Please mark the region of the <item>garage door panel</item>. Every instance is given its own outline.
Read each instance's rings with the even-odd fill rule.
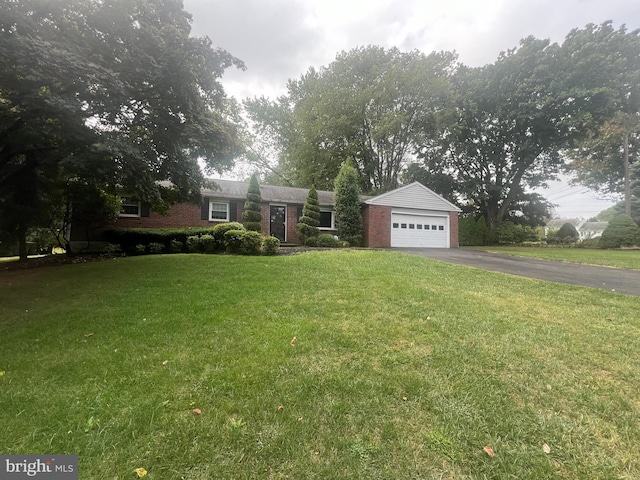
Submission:
[[[391,247],[422,247],[447,248],[447,234],[448,222],[446,217],[427,216],[423,216],[403,214],[392,214],[391,235]]]

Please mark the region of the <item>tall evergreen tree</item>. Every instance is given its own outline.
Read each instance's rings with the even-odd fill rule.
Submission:
[[[256,174],[253,174],[250,180],[247,197],[242,215],[243,224],[247,230],[251,231],[262,232],[261,222],[263,217],[261,211],[261,204],[262,200],[259,183]]]
[[[360,208],[360,191],[358,175],[350,159],[343,164],[338,175],[335,180],[334,189],[334,200],[337,232],[340,239],[349,243],[350,246],[360,246],[362,243],[362,220]]]
[[[302,215],[297,226],[297,230],[298,236],[302,243],[306,244],[309,239],[318,237],[319,231],[318,226],[320,222],[320,210],[317,192],[314,186],[309,191],[303,208]]]

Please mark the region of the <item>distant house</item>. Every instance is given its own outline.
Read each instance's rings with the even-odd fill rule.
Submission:
[[[578,230],[581,240],[584,240],[592,238],[600,237],[608,225],[608,222],[591,222],[587,221],[582,224]]]
[[[582,240],[599,237],[608,225],[608,222],[590,222],[581,218],[565,219],[556,218],[549,221],[545,227],[545,235],[549,235],[551,232],[559,230],[565,223],[570,223],[575,227],[579,234],[579,239]]]
[[[377,248],[386,247],[417,247],[458,248],[458,214],[460,209],[418,182],[415,182],[380,195],[361,197],[361,210],[363,221],[363,239],[365,246]],[[184,203],[174,205],[166,216],[151,211],[133,198],[124,197],[122,213],[113,227],[121,228],[145,228],[211,226],[221,222],[240,221],[248,188],[248,183],[226,180],[213,180],[218,189],[202,189],[203,202],[200,206]],[[262,209],[262,234],[278,237],[284,243],[299,244],[296,229],[309,189],[265,185],[261,185]],[[336,234],[333,191],[317,191],[321,211],[320,228],[321,233]]]

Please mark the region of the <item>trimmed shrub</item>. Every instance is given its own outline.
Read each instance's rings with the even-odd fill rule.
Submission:
[[[187,251],[191,253],[198,253],[200,250],[200,238],[201,237],[193,235],[195,236],[191,236],[187,237],[186,245],[187,247]]]
[[[309,191],[303,208],[302,215],[297,226],[297,234],[303,245],[308,245],[307,241],[312,238],[316,238],[319,233],[318,225],[320,224],[320,210],[317,192],[314,186]]]
[[[169,251],[172,253],[181,253],[184,249],[184,243],[178,240],[172,239],[170,242]]]
[[[120,245],[118,244],[109,244],[104,248],[104,252],[106,255],[113,256],[122,254],[122,249]]]
[[[245,226],[238,222],[227,222],[216,225],[213,229],[213,234],[216,244],[216,251],[225,251],[226,247],[226,240],[225,235],[227,231],[236,230],[245,231]]]
[[[261,223],[262,219],[261,204],[262,200],[259,183],[256,174],[253,174],[250,180],[247,194],[247,198],[242,215],[243,224],[246,229],[250,231],[261,232],[262,228]]]
[[[262,241],[262,251],[263,255],[271,256],[273,255],[277,255],[279,250],[280,244],[279,239],[273,236],[264,237]]]
[[[240,254],[245,255],[256,255],[260,254],[263,242],[263,237],[261,233],[254,231],[246,231],[242,233],[241,239]]]
[[[210,254],[216,252],[216,242],[213,235],[201,235],[199,238],[199,249],[204,253]]]
[[[307,239],[306,240],[304,245],[310,247],[317,247],[318,245],[318,238],[316,237],[311,237]]]
[[[342,246],[342,244],[340,241],[336,240],[334,236],[330,234],[322,234],[318,236],[317,245],[318,247],[329,248],[336,248]]]
[[[153,242],[148,245],[149,253],[154,254],[158,254],[163,252],[165,248],[164,244],[156,242]]]
[[[640,246],[640,227],[635,223],[631,217],[625,214],[621,214],[613,218],[610,222],[600,238],[600,244],[601,248],[614,248]]]
[[[188,228],[131,228],[113,229],[105,231],[104,235],[104,239],[110,243],[115,243],[120,244],[124,252],[131,253],[136,251],[136,245],[142,244],[146,245],[152,243],[161,243],[165,246],[165,250],[170,250],[170,245],[172,240],[176,240],[186,244],[188,236],[198,236],[206,234],[212,234],[214,227],[190,227]]]
[[[241,230],[239,229],[235,230],[227,230],[224,234],[224,243],[226,247],[227,252],[232,253],[240,253],[242,248],[242,240],[243,234],[247,231],[243,229]]]
[[[146,252],[146,246],[142,244],[139,244],[135,246],[135,252],[138,254],[145,254]]]

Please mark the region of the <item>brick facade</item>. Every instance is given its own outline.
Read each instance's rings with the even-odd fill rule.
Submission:
[[[120,217],[113,226],[117,228],[166,228],[207,227],[214,226],[225,221],[210,221],[202,218],[203,214],[203,205],[184,203],[172,205],[167,215],[151,212],[146,209],[143,214],[149,216],[131,217]],[[392,207],[387,205],[367,203],[362,205],[363,233],[363,245],[372,248],[385,248],[391,246],[391,227]],[[273,205],[286,206],[285,227],[286,243],[299,245],[300,241],[297,235],[297,226],[299,214],[302,208],[302,204],[292,203],[273,203]],[[204,201],[229,202],[230,221],[241,222],[245,201],[238,198],[229,197],[225,199],[213,196],[206,196]],[[459,248],[458,236],[459,232],[458,213],[454,211],[449,211],[450,248]],[[261,233],[266,236],[271,234],[270,221],[270,214],[272,203],[264,200],[261,206],[262,218],[261,225],[262,229]],[[84,240],[81,232],[71,230],[72,240]],[[336,234],[336,230],[320,230],[321,234]],[[96,231],[92,238],[98,239],[101,235]]]
[[[459,217],[457,212],[449,212],[449,217],[450,239],[450,248],[459,248]]]
[[[365,246],[372,248],[381,248],[390,247],[391,241],[391,207],[387,206],[373,205],[365,205],[362,210],[363,224],[363,242]]]

